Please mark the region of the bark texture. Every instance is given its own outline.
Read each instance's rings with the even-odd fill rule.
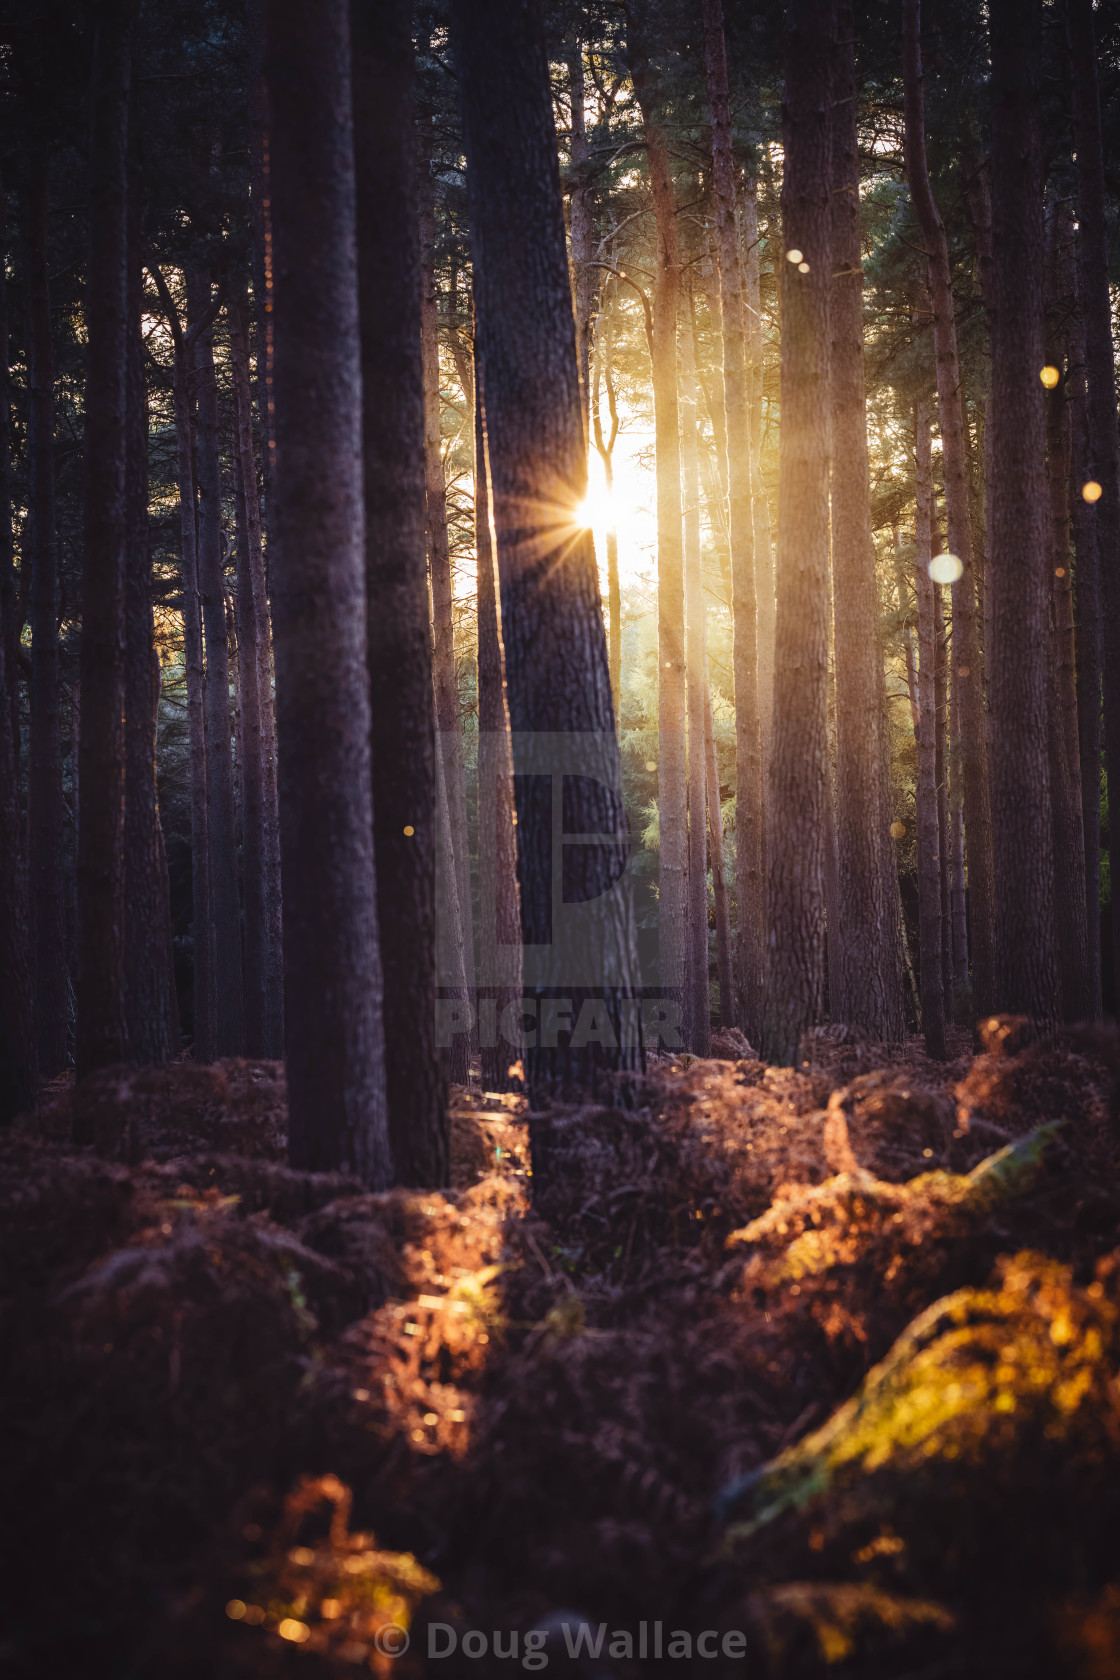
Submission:
[[[809,272],[790,260],[781,262],[782,354],[774,727],[767,816],[773,841],[768,858],[768,978],[761,1051],[771,1062],[793,1063],[802,1033],[821,1018],[824,1000],[823,839],[826,819],[828,611],[829,606],[827,305],[830,280],[830,80],[832,8],[827,0],[794,0],[788,9],[783,110],[784,170],[781,201],[783,251],[800,250]]]
[[[371,703],[371,756],[380,943],[385,989],[386,1083],[396,1181],[412,1185],[446,1185],[450,1170],[449,1125],[436,1041],[435,892],[436,820],[431,638],[425,570],[425,457],[418,204],[414,131],[411,10],[406,0],[385,0],[352,12],[365,469],[367,629]]]
[[[995,958],[994,887],[987,745],[972,533],[969,514],[968,469],[956,327],[946,233],[930,184],[925,139],[925,112],[920,30],[920,0],[903,0],[903,53],[906,165],[911,195],[926,251],[933,324],[949,550],[962,562],[962,576],[952,589],[954,652],[954,691],[961,716],[961,760],[969,894],[970,939],[973,963],[973,1004],[976,1014],[988,1013],[994,1006]]]
[[[549,733],[586,738],[584,760],[595,773],[560,777],[563,832],[600,837],[591,844],[564,846],[561,914],[573,903],[594,905],[583,924],[580,979],[563,969],[572,949],[563,940],[535,952],[534,983],[526,988],[541,1017],[556,1017],[556,1004],[570,997],[574,1023],[599,1000],[607,1024],[594,1033],[540,1028],[539,1041],[527,1047],[530,1096],[536,1107],[550,1092],[579,1091],[594,1085],[601,1070],[638,1066],[642,1054],[632,1024],[637,962],[632,906],[622,874],[628,851],[605,637],[592,536],[574,517],[586,491],[586,447],[547,63],[539,12],[529,0],[512,3],[495,40],[485,0],[458,0],[453,13],[465,121],[476,319],[484,373],[484,404],[510,720],[514,744],[522,931],[528,947],[553,923],[552,794],[544,785]],[[546,1123],[533,1128],[534,1180],[549,1173]]]
[[[1049,613],[1045,420],[1040,370],[1043,365],[1043,273],[1045,242],[1039,124],[1042,0],[992,0],[989,13],[991,41],[993,258],[990,319],[992,379],[989,419],[991,468],[988,484],[989,530],[986,587],[991,603],[992,635],[988,665],[991,761],[991,800],[995,862],[998,1006],[1046,1023],[1057,1018],[1048,720]]]
[[[327,0],[312,12],[297,0],[266,0],[264,58],[270,110],[273,366],[276,468],[271,527],[273,623],[277,694],[278,778],[284,918],[285,1013],[292,1163],[311,1170],[349,1169],[378,1189],[393,1178],[386,1100],[381,976],[375,894],[363,508],[361,359],[348,11],[345,0]]]
[[[124,596],[127,529],[125,497],[127,318],[127,136],[133,6],[130,0],[105,0],[97,19],[91,99],[92,115],[89,160],[90,247],[86,302],[87,344],[84,548],[82,584],[81,703],[79,766],[77,1010],[76,1057],[78,1077],[124,1058],[127,1039],[124,948],[124,843],[125,748],[124,731]]]

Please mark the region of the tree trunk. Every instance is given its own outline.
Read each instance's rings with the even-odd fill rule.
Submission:
[[[263,498],[259,507],[262,538],[266,536],[271,499],[273,445],[271,380],[272,326],[267,306],[271,269],[271,234],[268,202],[269,182],[267,90],[263,70],[263,0],[247,0],[248,47],[247,64],[249,133],[250,267],[252,294],[252,313],[256,334],[256,384]],[[279,925],[276,930],[278,949],[281,936]],[[243,323],[247,339],[248,316]]]
[[[269,620],[255,454],[253,444],[247,305],[242,298],[227,308],[235,418],[237,518],[237,590],[241,692],[241,749],[239,755],[243,835],[244,913],[245,1050],[248,1055],[277,1058],[283,1054],[283,984],[279,841],[276,796],[276,754],[270,652]]]
[[[885,695],[878,627],[878,589],[870,504],[870,481],[863,346],[863,281],[861,261],[854,29],[851,0],[838,0],[832,133],[832,288],[829,300],[832,449],[831,494],[837,735],[837,853],[839,884],[839,976],[842,993],[840,1018],[859,1025],[877,1039],[898,1041],[904,1036],[901,952],[895,906],[889,896],[891,847],[885,785]]]
[[[500,1030],[508,1008],[519,1001],[522,986],[513,764],[491,516],[481,356],[475,344],[475,424],[474,467],[478,634],[479,942],[479,1039],[483,1089],[502,1091],[513,1087],[509,1067],[518,1060],[517,1050]]]
[[[567,54],[571,124],[570,157],[570,223],[573,293],[580,378],[585,414],[590,398],[590,356],[591,322],[595,291],[595,270],[590,266],[596,254],[591,190],[588,178],[590,158],[586,130],[583,43],[577,39],[569,45]]]
[[[762,1052],[772,1062],[793,1063],[802,1033],[822,1017],[824,980],[823,840],[826,814],[829,578],[827,309],[830,284],[830,66],[832,9],[827,0],[792,0],[788,15],[783,123],[782,250],[801,250],[808,272],[792,261],[781,262],[782,362],[774,724],[769,783],[769,960]]]
[[[678,390],[677,325],[681,263],[674,190],[665,134],[659,121],[659,92],[650,62],[648,44],[636,33],[631,43],[631,70],[640,111],[656,225],[657,254],[651,353],[653,387],[656,476],[658,608],[658,772],[659,852],[658,915],[660,981],[665,999],[687,1023],[690,1008],[688,964],[688,874],[683,524]]]
[[[397,1182],[438,1187],[450,1183],[449,1123],[436,1039],[435,897],[436,809],[432,652],[425,551],[425,431],[420,309],[420,260],[410,8],[406,0],[389,0],[379,7],[354,10],[352,21],[365,458],[367,627],[371,702],[374,835],[380,940],[385,989],[386,1075],[390,1134]]]
[[[961,712],[961,746],[964,817],[967,843],[974,1013],[984,1015],[994,1007],[995,958],[994,887],[986,725],[977,612],[977,591],[968,501],[968,475],[960,372],[947,240],[944,225],[931,191],[926,153],[923,74],[920,39],[920,0],[903,0],[903,59],[905,102],[905,152],[911,195],[926,251],[932,311],[949,549],[962,562],[962,577],[953,586],[954,689]]]
[[[681,335],[681,399],[685,564],[685,594],[688,748],[688,855],[687,940],[689,1019],[689,1048],[699,1057],[708,1055],[711,1029],[709,990],[705,721],[708,705],[706,609],[704,604],[700,520],[700,484],[695,332],[691,311]]]
[[[66,1064],[68,980],[64,931],[63,803],[59,631],[60,597],[55,507],[54,356],[47,269],[48,171],[46,156],[38,151],[31,158],[27,195],[27,285],[29,410],[27,439],[31,540],[30,618],[32,631],[29,754],[29,851],[33,875],[33,925],[38,1066],[43,1077],[58,1073]]]
[[[5,258],[7,253],[6,196],[0,181],[0,951],[4,952],[0,967],[0,1125],[33,1106],[36,1097],[37,1071],[27,885],[20,801],[18,694],[15,655],[18,644],[18,600],[13,571],[13,542],[10,469],[9,344]]]
[[[744,280],[745,330],[750,399],[751,475],[758,638],[758,690],[764,788],[772,745],[775,635],[775,573],[769,504],[760,473],[763,406],[763,363],[764,345],[761,310],[760,237],[758,215],[758,184],[755,175],[746,176],[739,194]],[[767,839],[763,824],[763,843]]]
[[[1069,492],[1075,553],[1076,683],[1078,765],[1085,861],[1084,876],[1087,936],[1087,990],[1089,1019],[1099,1019],[1102,1013],[1100,869],[1102,636],[1097,510],[1084,499],[1083,488],[1092,475],[1084,323],[1079,297],[1076,236],[1071,206],[1062,208],[1061,245],[1063,308],[1068,324],[1069,369],[1067,383],[1070,418],[1070,471]]]
[[[535,10],[515,7],[495,34],[485,0],[458,0],[453,12],[465,124],[477,333],[482,356],[486,434],[515,770],[522,930],[527,998],[540,1023],[526,1054],[531,1103],[538,1109],[548,1096],[594,1087],[601,1071],[635,1067],[641,1062],[635,993],[638,977],[633,911],[624,875],[628,846],[597,568],[591,534],[574,516],[586,493],[586,450],[549,81],[543,36]],[[599,836],[599,843],[563,849],[564,892],[553,901],[552,802],[559,791],[564,833]],[[535,1191],[548,1178],[548,1122],[531,1122]],[[569,1033],[561,1004],[569,998],[573,1028]],[[557,765],[557,740],[568,758]]]
[[[934,670],[935,776],[938,819],[938,848],[940,872],[942,982],[946,1019],[951,1016],[950,1003],[953,988],[948,783],[948,742],[947,738],[949,661],[948,629],[944,607],[943,585],[933,585],[935,657]],[[936,493],[934,489],[932,508],[931,555],[935,544],[940,548],[936,514]]]
[[[742,266],[739,251],[726,53],[721,0],[703,0],[708,97],[711,112],[713,173],[723,346],[723,403],[726,428],[728,511],[733,597],[733,646],[736,722],[736,895],[738,910],[738,964],[743,1026],[753,1044],[759,1036],[766,954],[766,913],[763,868],[765,807],[759,697],[758,625],[747,350]]]
[[[213,973],[213,927],[211,893],[204,676],[201,605],[198,585],[193,436],[190,394],[190,337],[183,333],[174,302],[158,267],[150,268],[171,326],[175,350],[173,399],[176,431],[184,637],[184,658],[187,695],[191,813],[193,987],[192,1059],[206,1064],[214,1059]]]
[[[173,969],[169,972],[171,929],[169,885],[158,810],[156,778],[156,740],[161,672],[154,642],[151,554],[149,534],[148,412],[142,331],[143,271],[135,207],[131,205],[128,263],[126,504],[128,535],[125,587],[125,963],[129,1056],[141,1064],[165,1062],[180,1050],[178,1016]]]
[[[1092,0],[1067,0],[1067,19],[1071,45],[1074,136],[1077,157],[1081,300],[1084,326],[1088,417],[1088,480],[1099,483],[1103,492],[1095,505],[1103,675],[1104,748],[1109,789],[1120,789],[1120,441],[1112,334],[1102,138]],[[1111,926],[1116,984],[1120,992],[1120,895],[1113,886]],[[1110,805],[1110,833],[1115,838],[1120,822],[1114,808],[1120,800],[1114,793]],[[1114,859],[1120,851],[1113,838],[1111,852]]]
[[[933,495],[929,404],[922,399],[915,408],[916,510],[914,576],[918,607],[918,777],[916,793],[921,1009],[927,1055],[938,1060],[945,1060],[945,1002],[942,957],[943,911],[937,773],[935,680],[937,621],[934,585],[928,571],[933,556],[932,525]]]
[[[603,466],[608,514],[606,541],[608,581],[609,645],[610,677],[617,729],[621,713],[621,648],[622,644],[621,595],[618,560],[618,532],[614,501],[613,452],[619,429],[619,416],[613,374],[614,316],[601,311],[595,341],[591,407],[594,441]],[[609,437],[604,439],[600,407],[600,379],[606,386],[610,424]]]
[[[298,0],[265,0],[265,65],[270,110],[273,366],[276,471],[271,515],[273,628],[276,672],[279,802],[284,918],[285,1018],[292,1164],[304,1170],[351,1170],[376,1189],[394,1178],[388,1123],[373,844],[362,468],[362,399],[348,9],[343,0],[326,0],[311,11]]]
[[[707,796],[717,948],[717,967],[720,1003],[720,1029],[725,1031],[735,1025],[735,998],[729,906],[724,866],[723,828],[717,755],[715,745],[710,683],[706,692],[705,751],[707,770]]]
[[[79,773],[82,792],[78,836],[77,1076],[122,1059],[126,1048],[124,821],[125,792],[124,677],[125,565],[127,526],[125,494],[127,321],[127,130],[133,0],[107,0],[98,13],[91,98],[92,117],[89,159],[90,252],[86,299],[88,353],[85,404],[85,541],[82,578],[81,706]]]
[[[953,1018],[959,1020],[963,1011],[966,1019],[970,1017],[965,1007],[969,991],[968,915],[965,861],[962,774],[961,719],[957,693],[958,680],[954,675],[950,682],[949,819],[950,870],[950,911],[952,926],[953,983],[952,988]]]
[[[1070,474],[1071,462],[1071,424],[1067,374],[1045,397],[1049,515],[1048,557],[1051,577],[1048,606],[1048,729],[1054,869],[1054,898],[1062,1016],[1067,1022],[1092,1018],[1094,1001],[1090,979],[1085,875],[1071,860],[1085,856],[1078,733],[1075,628],[1071,570]],[[1054,199],[1047,212],[1046,293],[1046,363],[1062,371],[1069,350],[1064,310],[1077,302],[1063,298],[1060,243],[1065,234],[1064,217]]]
[[[435,747],[443,757],[445,783],[450,804],[450,829],[463,948],[463,968],[468,988],[473,985],[474,953],[471,877],[462,720],[454,640],[454,591],[449,546],[444,469],[442,454],[438,319],[433,256],[435,231],[433,190],[429,178],[422,177],[419,216],[422,273],[421,292],[425,437],[425,465],[428,553],[431,587],[435,700]]]
[[[217,390],[211,329],[207,328],[194,336],[193,387],[196,398],[196,455],[198,506],[198,571],[205,651],[204,685],[209,806],[210,869],[214,951],[214,1048],[216,1056],[239,1055],[245,1048],[240,906],[238,893],[231,735],[229,659],[226,631]],[[189,314],[193,328],[212,306],[210,274],[195,270],[188,275]]]
[[[1049,618],[1047,570],[1045,418],[1040,370],[1043,365],[1043,268],[1045,247],[1039,109],[1042,0],[991,0],[993,265],[990,319],[992,374],[990,406],[991,472],[987,487],[990,513],[986,587],[991,601],[992,636],[989,661],[991,788],[997,915],[998,1005],[1046,1023],[1057,1018],[1057,968],[1054,945],[1054,894],[1049,762],[1047,749]]]

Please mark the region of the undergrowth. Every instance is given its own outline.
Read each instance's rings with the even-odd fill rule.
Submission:
[[[806,1040],[797,1069],[771,1069],[750,1058],[656,1064],[623,1106],[560,1107],[548,1115],[550,1182],[531,1200],[524,1106],[517,1097],[454,1092],[452,1188],[371,1194],[356,1181],[286,1167],[283,1070],[267,1062],[108,1071],[65,1091],[0,1139],[0,1319],[11,1615],[0,1634],[0,1655],[15,1676],[210,1676],[496,1674],[543,1666],[591,1675],[1082,1675],[1093,1680],[1120,1673],[1120,1264],[1114,1255],[1120,1199],[1116,1040],[1088,1029],[1030,1044],[1016,1022],[989,1022],[984,1054],[932,1065],[913,1044],[887,1054],[835,1032]],[[688,1654],[639,1655],[639,1625],[687,1630]],[[519,1657],[463,1655],[470,1629],[520,1638]],[[563,1622],[606,1629],[597,1656],[569,1660]],[[455,1652],[426,1660],[433,1625]],[[699,1629],[718,1633],[716,1655],[692,1648]]]

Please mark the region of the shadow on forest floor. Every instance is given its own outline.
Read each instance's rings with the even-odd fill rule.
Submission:
[[[1082,1028],[1022,1048],[1014,1022],[991,1023],[984,1055],[933,1065],[915,1044],[875,1050],[828,1031],[806,1041],[798,1071],[744,1059],[655,1063],[631,1106],[553,1110],[550,1184],[529,1208],[525,1123],[520,1099],[453,1092],[453,1189],[372,1194],[345,1176],[298,1173],[285,1166],[283,1069],[267,1062],[110,1071],[52,1091],[42,1113],[0,1137],[0,1238],[10,1602],[0,1653],[13,1675],[221,1676],[485,1675],[543,1668],[600,1676],[663,1673],[881,1676],[1120,1674],[1120,1295],[1118,1041]]]

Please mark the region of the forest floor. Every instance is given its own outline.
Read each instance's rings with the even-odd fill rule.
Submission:
[[[982,1055],[958,1032],[953,1063],[930,1064],[917,1043],[884,1051],[825,1030],[805,1043],[797,1071],[750,1059],[657,1061],[627,1103],[554,1110],[551,1184],[530,1204],[524,1100],[455,1088],[452,1190],[369,1193],[356,1181],[286,1167],[283,1070],[270,1062],[110,1071],[51,1091],[41,1112],[0,1137],[0,1332],[9,1615],[0,1629],[0,1669],[24,1680],[84,1677],[491,1675],[543,1669],[624,1680],[633,1674],[1120,1677],[1120,1044],[1104,1030],[1078,1029],[1032,1044],[1008,1021],[988,1023]]]

